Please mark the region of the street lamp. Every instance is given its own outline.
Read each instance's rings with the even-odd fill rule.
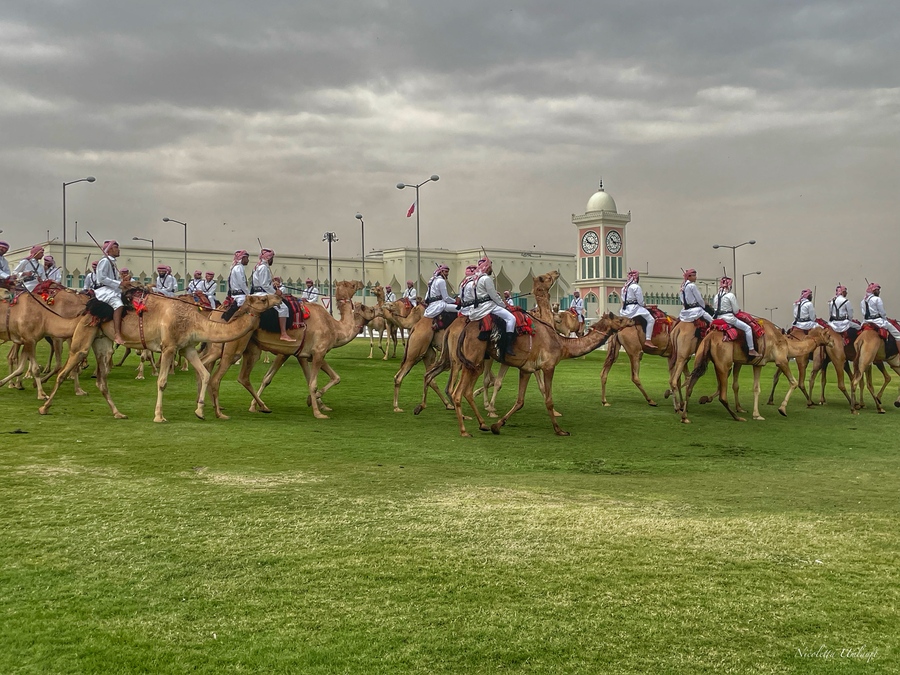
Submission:
[[[741,301],[746,309],[748,303],[747,302],[745,292],[745,277],[753,275],[760,275],[762,271],[756,271],[754,272],[746,273],[742,275],[742,292]]]
[[[430,178],[415,185],[406,184],[402,182],[396,184],[397,189],[403,189],[407,187],[415,188],[416,194],[416,198],[414,206],[415,210],[416,218],[417,257],[417,276],[416,285],[418,285],[421,274],[421,261],[420,238],[420,218],[419,195],[419,188],[428,182],[439,180],[439,176],[434,173]]]
[[[329,310],[333,317],[333,283],[332,260],[332,243],[338,241],[338,239],[335,232],[325,232],[323,236],[323,241],[328,241],[328,261],[329,277],[328,281],[329,285]]]
[[[62,272],[64,285],[68,286],[67,255],[66,215],[66,186],[81,182],[95,182],[95,177],[89,175],[88,177],[72,181],[62,183],[62,200],[63,220],[62,243]]]
[[[187,264],[188,242],[188,230],[187,223],[166,217],[164,217],[162,222],[174,222],[183,225],[184,229],[184,277],[183,275],[185,290],[187,287],[188,266]]]
[[[732,278],[735,279],[737,278],[736,267],[736,255],[735,253],[736,249],[741,247],[745,245],[753,245],[757,242],[754,240],[750,240],[737,245],[730,245],[714,244],[713,247],[714,249],[723,248],[728,248],[732,250],[733,257],[733,261]]]
[[[362,213],[357,213],[355,218],[359,220],[361,224],[361,255],[362,273],[363,295],[363,303],[365,303],[365,288],[366,284],[365,277],[365,249],[364,226],[364,221]]]
[[[773,318],[773,311],[778,309],[780,308],[776,307],[770,308],[766,307],[765,310],[770,312],[770,322],[774,323]]]
[[[155,257],[155,244],[154,239],[150,238],[150,239],[134,236],[132,240],[139,240],[151,243],[151,263],[150,267],[151,277],[154,269]]]

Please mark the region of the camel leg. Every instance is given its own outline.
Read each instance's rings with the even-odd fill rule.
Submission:
[[[474,384],[483,369],[483,357],[480,357],[480,362],[475,371],[470,371],[467,369],[463,369],[455,391],[454,402],[460,429],[461,435],[465,437],[471,436],[465,429],[462,412],[460,396],[463,396],[473,411],[476,418],[479,424],[479,429],[483,431],[494,431],[486,423],[475,403],[473,392],[474,388]]]
[[[324,387],[316,387],[316,395],[320,411],[325,412],[332,412],[331,408],[324,404],[322,399],[327,390],[341,382],[340,376],[322,356],[321,372],[328,374],[329,380]],[[304,370],[305,377],[310,373],[306,358],[301,357],[296,357]],[[312,403],[309,397],[307,399],[307,406],[311,407]]]
[[[92,341],[92,345],[97,363],[96,373],[97,386],[110,409],[116,419],[125,419],[128,417],[120,412],[111,398],[108,385],[108,377],[111,371],[114,347],[114,343],[101,334]]]
[[[722,364],[714,363],[718,384],[718,395],[720,402],[730,414],[735,421],[746,422],[745,418],[739,417],[735,411],[731,407],[728,401],[727,395],[728,379],[732,364]]]
[[[411,370],[420,359],[411,354],[408,348],[405,353],[399,369],[393,379],[394,384],[393,411],[400,413],[404,412],[399,405],[399,395],[402,382]],[[430,350],[430,346],[426,349]]]
[[[167,421],[162,412],[162,406],[163,394],[167,385],[167,381],[171,366],[175,359],[176,351],[174,347],[167,346],[162,352],[160,360],[160,371],[157,380],[157,400],[155,409],[154,422],[158,423],[162,423]]]
[[[248,389],[253,397],[249,410],[251,412],[271,413],[271,409],[265,404],[261,398],[264,389],[268,387],[279,370],[290,357],[290,355],[275,355],[275,359],[272,363],[264,376],[258,389],[254,394],[249,378],[252,367],[258,359],[258,354],[255,358],[250,359],[250,369],[245,372],[243,364],[238,379],[243,383],[246,381],[245,387],[249,387]]]
[[[114,365],[117,367],[121,367],[124,363],[124,362],[131,353],[132,351],[130,347],[125,347],[124,352],[121,359]],[[142,379],[144,378],[139,378]]]
[[[520,369],[519,374],[519,383],[516,401],[511,409],[496,422],[491,427],[492,433],[499,434],[500,428],[504,426],[508,420],[512,415],[523,407],[528,383],[530,380],[531,374]],[[557,426],[556,421],[551,412],[551,417],[554,427]]]
[[[183,350],[183,355],[187,362],[194,367],[198,383],[198,391],[197,407],[194,414],[200,419],[205,419],[204,409],[205,403],[205,397],[210,377],[208,371],[203,365],[198,353],[193,345],[190,345]]]
[[[212,372],[210,377],[209,390],[217,418],[226,420],[230,417],[225,415],[221,408],[218,394],[221,381],[231,366],[236,355],[232,350],[236,351],[236,346],[231,346],[228,350],[224,349],[225,345],[212,345],[211,349],[218,353],[218,364]],[[208,351],[203,361],[204,367],[211,370],[216,361],[213,354]],[[221,346],[221,351],[215,348]]]
[[[788,360],[783,362],[776,362],[777,367],[782,371],[789,382],[789,388],[782,403],[778,409],[779,414],[786,417],[787,416],[786,407],[793,392],[799,385],[798,381],[794,378],[789,366]]]
[[[618,340],[614,337],[609,340],[606,360],[601,371],[601,400],[602,406],[607,407],[611,406],[606,397],[606,386],[609,372],[612,367],[618,358],[619,346]]]
[[[745,413],[746,411],[741,405],[739,401],[739,384],[740,386],[739,378],[741,370],[741,364],[734,364],[732,371],[732,390],[734,398],[736,412],[741,413]]]
[[[496,378],[492,378],[492,392],[489,401],[486,400],[485,409],[490,417],[496,418],[498,415],[496,411],[496,399],[498,394],[502,388],[502,384],[505,376],[509,368],[508,364],[500,364]],[[485,398],[487,395],[487,380],[485,380]]]
[[[762,368],[761,366],[753,366],[753,390],[754,394],[753,415],[753,419],[763,421],[764,417],[760,414],[759,407],[759,397],[761,388],[760,383]]]
[[[20,345],[14,343],[8,353],[7,359],[10,367],[10,373],[7,377],[0,380],[0,388],[10,382],[10,388],[22,389],[24,388],[18,380],[31,366],[30,361],[23,359],[19,353]],[[18,387],[12,385],[18,382]]]
[[[318,419],[329,419],[329,416],[324,414],[320,408],[317,393],[317,381],[318,373],[322,366],[324,359],[323,355],[316,354],[310,359],[309,366],[309,374],[307,379],[309,400],[308,401],[311,405],[314,417]]]

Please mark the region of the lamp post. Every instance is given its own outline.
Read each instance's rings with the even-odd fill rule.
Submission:
[[[329,277],[328,281],[329,287],[329,311],[333,316],[333,290],[332,255],[332,243],[338,241],[338,239],[335,232],[325,232],[323,236],[323,241],[328,241],[328,261]]]
[[[84,178],[72,181],[62,183],[62,202],[63,220],[62,243],[62,272],[64,285],[68,286],[67,259],[66,207],[66,186],[81,182],[95,182],[95,177],[89,176]]]
[[[397,189],[403,189],[407,187],[415,188],[416,194],[416,198],[414,206],[416,217],[417,260],[417,276],[416,283],[417,287],[421,276],[421,260],[420,237],[420,218],[419,195],[419,188],[428,182],[439,180],[439,176],[435,174],[428,179],[417,184],[412,185],[401,182],[396,185]]]
[[[187,223],[166,217],[164,217],[162,222],[174,222],[180,224],[184,227],[184,277],[183,275],[185,290],[187,287],[188,266],[187,264],[188,242],[188,230]]]
[[[770,312],[770,322],[774,323],[773,318],[773,311],[779,309],[778,307],[774,307],[770,308],[766,307],[765,310]]]
[[[747,301],[745,293],[745,277],[755,275],[760,275],[762,271],[756,271],[754,272],[746,273],[742,275],[742,302],[746,308],[747,306]]]
[[[361,224],[361,255],[362,273],[363,295],[363,305],[365,302],[365,289],[366,285],[365,276],[365,249],[364,226],[364,221],[362,213],[357,213],[355,218],[359,220]]]
[[[732,278],[735,279],[737,278],[736,267],[736,249],[741,247],[745,245],[753,245],[757,242],[754,240],[750,240],[737,245],[730,245],[714,244],[713,247],[715,249],[724,248],[728,248],[732,250],[733,257],[733,261]]]
[[[149,239],[135,236],[134,235],[133,240],[139,240],[151,243],[151,263],[150,267],[151,277],[154,269],[155,257],[155,243],[153,238]]]

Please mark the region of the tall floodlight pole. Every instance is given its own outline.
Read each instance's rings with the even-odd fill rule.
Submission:
[[[88,177],[72,181],[62,183],[62,200],[63,220],[62,243],[62,272],[64,285],[68,286],[67,254],[66,211],[66,186],[81,182],[95,182],[96,178],[92,176]]]
[[[153,238],[146,238],[134,236],[132,240],[138,240],[148,242],[151,244],[151,261],[150,269],[151,277],[152,279],[152,274],[155,268],[155,243]]]
[[[428,182],[435,182],[439,180],[439,176],[435,174],[428,179],[417,184],[406,184],[400,181],[396,186],[399,190],[408,187],[414,188],[416,192],[415,207],[416,223],[417,259],[417,273],[416,286],[418,286],[421,275],[421,257],[420,234],[420,215],[419,192],[419,188]]]
[[[183,275],[185,289],[187,288],[188,266],[187,262],[188,246],[188,228],[187,223],[166,217],[164,217],[162,222],[174,222],[180,224],[184,227],[184,277]]]
[[[753,245],[757,242],[754,240],[750,240],[737,245],[732,245],[714,244],[713,247],[715,249],[723,248],[727,248],[732,250],[733,258],[732,279],[737,279],[736,264],[736,249],[746,245]]]
[[[338,241],[338,238],[334,232],[325,232],[323,236],[323,241],[328,241],[328,261],[329,277],[328,281],[329,287],[329,311],[333,316],[333,283],[332,260],[332,243]]]
[[[363,295],[363,304],[365,301],[366,284],[365,273],[365,249],[364,226],[364,221],[362,213],[357,213],[355,217],[361,222],[361,255],[362,273]]]
[[[741,302],[745,309],[745,311],[749,311],[748,309],[748,305],[745,293],[745,277],[753,275],[760,275],[762,271],[756,271],[754,272],[746,273],[742,275],[742,289]]]

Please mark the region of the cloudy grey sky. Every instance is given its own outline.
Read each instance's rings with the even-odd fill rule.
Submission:
[[[760,242],[738,250],[738,272],[762,270],[746,283],[749,309],[788,305],[805,286],[818,286],[820,313],[838,280],[859,296],[864,276],[882,282],[887,309],[900,316],[900,271],[897,260],[900,4],[886,0],[854,2],[765,0],[749,3],[643,0],[626,3],[510,0],[506,2],[227,0],[4,0],[0,11],[0,227],[14,246],[61,234],[61,182],[93,174],[98,182],[68,187],[68,217],[100,238],[154,237],[161,245],[181,246],[182,227],[160,222],[163,215],[189,222],[191,239],[222,250],[253,246],[257,236],[277,250],[321,254],[323,231],[337,231],[336,255],[359,256],[358,210],[365,214],[367,249],[416,244],[414,220],[404,216],[415,195],[395,189],[396,182],[419,182],[436,172],[442,178],[421,188],[422,245],[458,248],[478,245],[574,252],[578,241],[570,214],[582,212],[600,177],[622,212],[631,211],[629,263],[652,273],[675,274],[685,265],[711,276],[732,257],[710,248],[712,243]]]

